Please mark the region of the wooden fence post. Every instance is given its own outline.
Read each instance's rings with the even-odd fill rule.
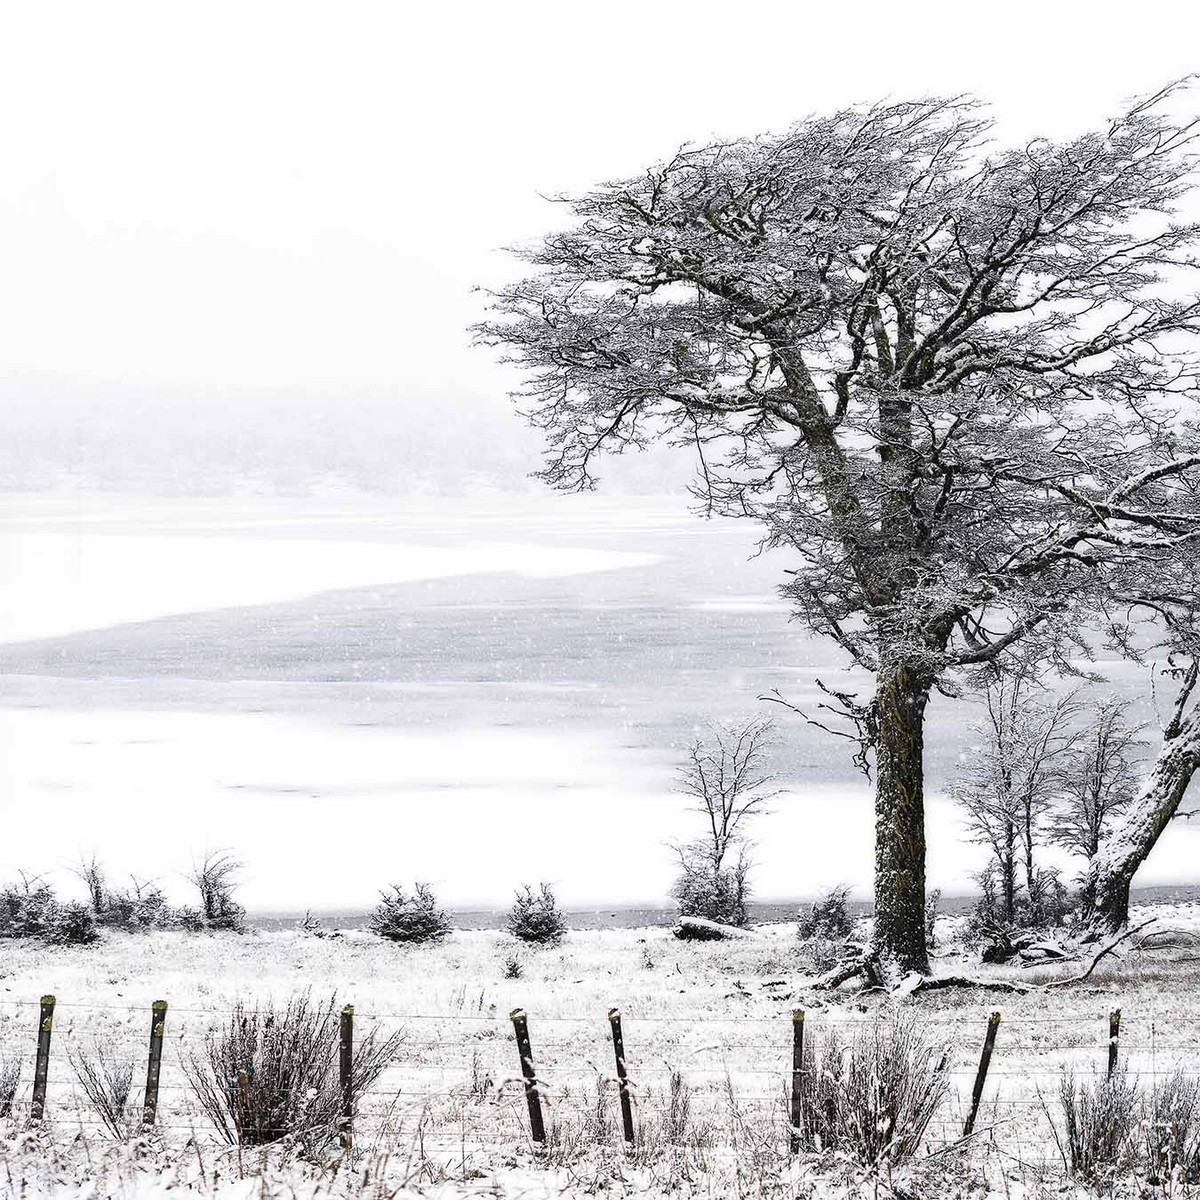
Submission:
[[[1118,1053],[1121,1013],[1121,1009],[1117,1008],[1110,1012],[1109,1025],[1109,1034],[1107,1072],[1107,1077],[1111,1078],[1116,1070],[1118,1059]]]
[[[143,1119],[143,1126],[153,1126],[156,1120],[164,1038],[165,1020],[168,1006],[166,1000],[155,1000],[152,1005],[152,1013],[146,1081],[144,1094]]]
[[[521,1008],[513,1009],[510,1015],[514,1028],[525,1086],[532,1138],[536,1143],[545,1144],[545,1131],[528,1030],[527,1016]]]
[[[352,1148],[353,1140],[354,1091],[353,1086],[353,1005],[346,1004],[341,1013],[340,1032],[339,1080],[341,1089],[342,1147],[347,1151]]]
[[[963,1130],[963,1138],[969,1137],[973,1131],[995,1043],[997,1031],[1001,1018],[1000,1012],[994,1011],[989,1018],[984,1043],[974,1085],[970,1109]]]
[[[789,1144],[790,1153],[796,1154],[800,1148],[800,1130],[802,1119],[802,1099],[804,1036],[805,1011],[801,1009],[793,1009],[793,1048],[789,1119],[790,1123]]]
[[[56,999],[54,995],[45,995],[41,997],[36,1058],[31,1107],[31,1119],[40,1120],[44,1117],[47,1091],[52,1028]]]
[[[634,1144],[635,1135],[623,1040],[621,1016],[618,1008],[609,1009],[608,1016],[611,1027],[619,1089],[619,1096],[625,1142]]]

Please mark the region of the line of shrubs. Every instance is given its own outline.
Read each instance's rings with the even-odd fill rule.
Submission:
[[[133,932],[171,929],[195,932],[214,930],[245,931],[245,909],[232,898],[240,864],[225,851],[208,854],[189,876],[199,893],[199,907],[171,905],[156,883],[134,880],[129,889],[110,888],[101,865],[94,859],[75,871],[88,888],[89,902],[61,901],[43,878],[21,874],[19,882],[0,886],[0,938],[33,938],[52,944],[86,945],[98,941],[104,928]],[[430,885],[418,882],[410,892],[396,884],[384,892],[371,918],[370,929],[385,940],[406,943],[435,943],[447,938],[452,928]],[[520,941],[541,945],[558,945],[568,930],[551,885],[542,883],[537,890],[527,885],[518,890],[507,918],[507,930]],[[327,932],[308,915],[299,925],[302,932],[322,936]]]
[[[99,940],[103,928],[136,932],[169,929],[197,932],[212,930],[244,931],[245,910],[232,897],[241,864],[224,850],[208,853],[188,876],[199,893],[199,906],[171,905],[156,882],[133,879],[128,889],[110,887],[102,865],[94,858],[74,871],[88,890],[88,902],[62,901],[42,877],[21,874],[18,882],[0,886],[0,938],[31,938],[58,945],[87,945]]]
[[[33,938],[52,944],[86,945],[98,940],[104,928],[133,932],[161,930],[245,932],[245,910],[233,897],[241,864],[226,851],[209,852],[188,876],[198,892],[199,905],[172,905],[156,882],[133,879],[130,888],[109,887],[103,867],[93,858],[75,871],[88,888],[88,902],[61,901],[42,877],[21,874],[19,882],[0,886],[0,938]],[[387,941],[412,944],[441,943],[453,930],[430,885],[417,882],[410,892],[395,884],[383,892],[368,924],[371,931]],[[507,932],[523,943],[550,946],[561,944],[568,927],[551,886],[542,882],[536,890],[528,884],[517,890],[506,920]],[[832,888],[798,919],[798,938],[819,967],[850,937],[856,922],[847,909],[848,888]],[[308,914],[298,927],[304,933],[322,937],[329,933]]]
[[[370,930],[388,941],[417,944],[441,942],[451,933],[451,924],[445,911],[439,907],[431,886],[417,882],[412,891],[407,893],[400,885],[393,885],[383,893],[370,921]],[[542,883],[536,891],[527,884],[517,891],[506,921],[507,931],[521,942],[542,945],[558,945],[565,937],[567,926],[550,884]]]

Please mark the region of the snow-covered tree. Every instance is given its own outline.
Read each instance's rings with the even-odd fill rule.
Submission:
[[[975,738],[951,784],[950,794],[963,810],[969,837],[988,848],[1000,918],[1011,925],[1022,913],[1030,921],[1039,922],[1044,878],[1038,867],[1038,853],[1045,840],[1045,823],[1060,793],[1064,761],[1078,739],[1073,723],[1080,709],[1075,693],[1054,695],[1044,690],[1029,663],[1021,663],[1014,671],[992,675],[982,688],[986,718],[972,728]]]
[[[1087,711],[1087,720],[1064,755],[1056,806],[1049,825],[1052,841],[1084,860],[1082,908],[1089,913],[1092,906],[1090,891],[1090,869],[1116,818],[1124,812],[1136,796],[1139,782],[1139,751],[1145,744],[1138,739],[1143,727],[1131,725],[1125,717],[1125,704],[1115,696],[1104,696]]]
[[[479,332],[526,373],[521,403],[549,444],[543,479],[562,489],[592,488],[598,457],[666,439],[691,448],[701,509],[759,521],[767,543],[791,551],[795,567],[785,590],[808,627],[832,639],[873,676],[872,694],[846,709],[876,759],[875,947],[885,964],[926,970],[923,726],[929,694],[961,669],[994,660],[1032,631],[1081,628],[1094,600],[1094,576],[1151,544],[1171,543],[1196,531],[1192,488],[1200,457],[1172,420],[1191,401],[1193,362],[1180,335],[1200,329],[1200,302],[1187,293],[1200,231],[1169,216],[1191,183],[1193,124],[1169,115],[1182,90],[1170,87],[1087,134],[994,149],[981,107],[963,97],[882,104],[806,118],[783,135],[687,147],[639,176],[600,186],[568,201],[576,221],[528,252],[532,274],[493,296],[494,316]]]
[[[1133,878],[1173,819],[1184,814],[1180,806],[1200,763],[1200,570],[1189,538],[1178,555],[1162,550],[1147,553],[1140,582],[1119,579],[1113,587],[1112,604],[1125,607],[1112,627],[1115,642],[1136,658],[1147,659],[1158,653],[1157,669],[1167,682],[1169,697],[1160,741],[1143,769],[1131,799],[1120,811],[1089,865],[1085,884],[1086,914],[1095,936],[1117,931],[1128,922],[1130,888]],[[1141,623],[1151,622],[1159,637],[1150,650],[1138,649],[1133,639]]]
[[[767,759],[774,726],[770,720],[754,718],[737,723],[711,723],[705,736],[693,740],[679,774],[679,791],[690,799],[705,828],[699,837],[675,846],[680,862],[680,872],[670,892],[685,914],[739,926],[746,924],[749,892],[746,830],[753,818],[763,813],[775,793]]]

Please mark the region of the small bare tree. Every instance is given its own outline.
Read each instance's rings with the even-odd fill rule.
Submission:
[[[1066,754],[1061,775],[1059,805],[1052,819],[1050,833],[1054,842],[1086,861],[1081,901],[1086,912],[1093,906],[1091,867],[1115,818],[1124,812],[1137,794],[1140,778],[1138,751],[1146,744],[1138,738],[1145,726],[1132,726],[1125,720],[1122,703],[1114,696],[1101,698],[1092,717]]]
[[[241,929],[245,910],[233,898],[238,876],[244,864],[233,856],[231,850],[209,850],[202,861],[192,869],[189,878],[200,894],[202,916],[208,925],[215,928]]]
[[[104,911],[107,893],[105,872],[102,864],[94,852],[89,859],[81,859],[79,866],[72,871],[84,884],[88,891],[90,905],[94,914],[99,917]]]
[[[1029,664],[1021,663],[1012,673],[995,675],[984,685],[985,720],[974,728],[981,742],[972,748],[949,791],[964,811],[970,838],[990,850],[989,872],[996,889],[997,917],[1009,924],[1017,923],[1020,916],[1038,923],[1048,879],[1036,862],[1047,819],[1058,794],[1063,758],[1072,750],[1077,736],[1071,725],[1079,710],[1076,692],[1048,698]],[[1024,905],[1019,891],[1024,883]]]
[[[694,801],[694,810],[702,815],[706,828],[702,836],[674,847],[680,859],[680,873],[670,893],[686,914],[742,926],[747,920],[749,858],[744,829],[754,817],[762,814],[777,791],[772,789],[774,778],[766,764],[774,727],[769,719],[754,718],[731,724],[709,723],[707,737],[694,740],[679,774],[679,790]]]

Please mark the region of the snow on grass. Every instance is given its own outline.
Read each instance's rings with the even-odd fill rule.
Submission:
[[[1088,1075],[1106,1069],[1109,1011],[1122,1008],[1121,1060],[1146,1086],[1176,1069],[1200,1071],[1200,973],[1178,944],[1142,949],[1133,960],[1103,965],[1085,986],[1019,997],[979,991],[931,993],[900,1001],[872,995],[831,997],[805,990],[791,924],[758,927],[751,938],[726,944],[681,944],[663,928],[573,932],[559,949],[530,949],[495,931],[457,932],[442,946],[404,948],[361,934],[319,939],[290,932],[242,936],[111,936],[99,947],[49,950],[24,943],[7,947],[0,993],[0,1049],[30,1059],[38,996],[50,990],[59,1000],[51,1081],[52,1150],[9,1142],[0,1154],[27,1167],[65,1150],[78,1132],[97,1148],[103,1141],[66,1067],[67,1046],[103,1043],[141,1062],[153,998],[169,1000],[160,1167],[174,1163],[204,1195],[241,1195],[236,1164],[217,1150],[185,1087],[179,1063],[237,1001],[280,1001],[303,990],[355,1004],[359,1028],[404,1029],[405,1049],[364,1105],[359,1124],[360,1168],[385,1173],[393,1186],[440,1186],[444,1194],[569,1195],[583,1175],[613,1194],[793,1194],[807,1178],[815,1196],[853,1195],[862,1178],[843,1164],[787,1163],[783,1099],[790,1064],[793,1006],[805,1007],[807,1037],[819,1039],[832,1025],[848,1035],[903,1010],[917,1015],[929,1037],[950,1050],[951,1097],[935,1122],[926,1149],[948,1148],[958,1137],[989,1011],[1004,1013],[975,1143],[966,1152],[944,1150],[914,1170],[936,1173],[936,1195],[965,1194],[984,1180],[995,1194],[1035,1196],[1052,1187],[1056,1168],[1042,1097],[1053,1111],[1063,1067]],[[531,1151],[508,1012],[519,1005],[528,1012],[535,1062],[546,1091],[553,1144],[540,1160]],[[628,1063],[645,1143],[634,1165],[623,1165],[612,1091],[612,1052],[606,1013],[613,1005],[622,1009]],[[678,1071],[692,1092],[691,1140],[672,1148],[662,1141],[671,1071]],[[264,1195],[289,1194],[287,1187],[344,1187],[307,1166],[271,1161],[256,1178]],[[115,1175],[128,1174],[116,1194],[150,1197],[136,1167],[108,1152]],[[193,1133],[209,1166],[203,1186],[180,1150]],[[1079,970],[1078,966],[992,972],[1033,982]],[[1193,906],[1160,912],[1164,926],[1200,929]],[[964,955],[941,958],[938,970],[959,973]],[[602,1135],[595,1125],[598,1086],[608,1120]],[[515,953],[522,977],[505,979],[504,960]]]

